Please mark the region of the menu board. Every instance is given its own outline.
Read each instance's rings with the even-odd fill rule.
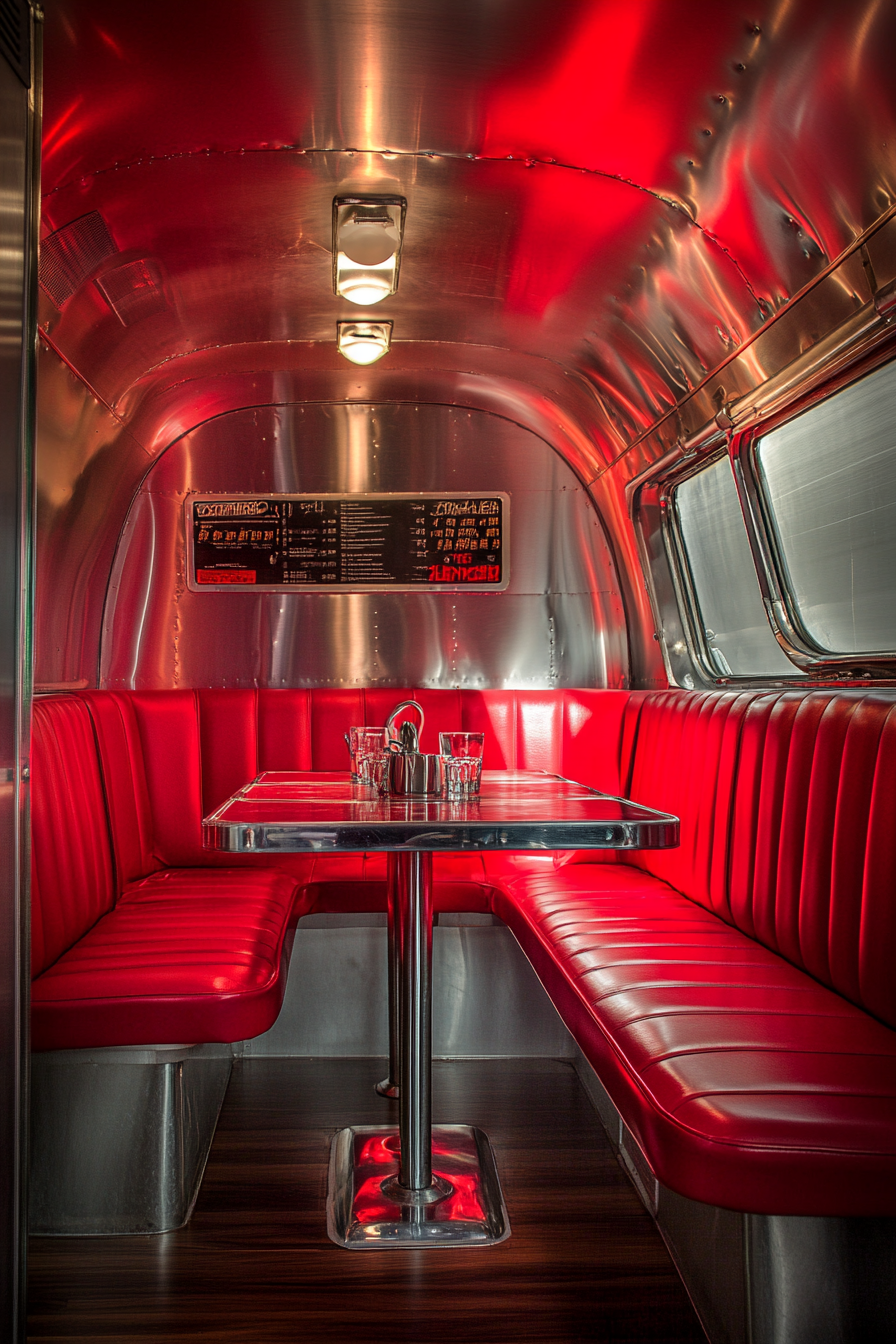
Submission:
[[[193,495],[186,501],[186,531],[189,545],[188,584],[193,591],[228,588],[275,590],[479,589],[500,590],[508,584],[509,496],[503,492],[487,495],[436,494],[326,495]]]

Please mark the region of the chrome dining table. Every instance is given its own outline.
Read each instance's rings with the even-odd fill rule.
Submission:
[[[389,855],[390,1076],[377,1090],[399,1098],[399,1127],[350,1126],[338,1132],[331,1147],[326,1227],[332,1240],[352,1250],[410,1246],[463,1246],[495,1244],[511,1233],[494,1157],[487,1136],[476,1127],[458,1124],[431,1126],[432,858],[437,851],[497,851],[664,848],[678,845],[679,819],[556,776],[538,772],[483,771],[480,795],[462,798],[381,796],[367,785],[352,783],[347,773],[265,772],[239,790],[203,822],[205,847],[235,854],[252,853],[386,851]]]

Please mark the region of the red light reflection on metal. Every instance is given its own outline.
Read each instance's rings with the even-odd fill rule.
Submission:
[[[78,95],[51,120],[45,118],[42,140],[42,152],[45,157],[52,154],[74,138],[82,134],[85,128],[82,121],[75,119],[77,113],[84,103],[84,96]]]
[[[656,0],[643,0],[626,6],[604,5],[586,15],[550,73],[540,72],[537,83],[528,69],[520,82],[497,88],[490,102],[481,152],[487,156],[548,159],[644,181],[653,179],[661,109],[646,102],[633,105],[628,97],[635,62]],[[551,189],[532,192],[528,182],[519,184],[520,214],[507,292],[508,308],[519,313],[541,314],[555,297],[566,292],[590,257],[625,235],[646,202],[623,184],[611,197],[603,191],[598,204],[590,175],[563,173],[552,177]],[[600,81],[594,81],[600,52],[613,51],[613,61],[603,63]],[[638,146],[638,163],[631,162],[632,146]]]
[[[382,1184],[396,1174],[399,1166],[399,1141],[397,1133],[373,1135],[360,1142],[357,1151],[357,1174],[353,1216],[359,1224],[368,1225],[394,1218],[396,1205],[383,1194]],[[452,1186],[452,1193],[440,1202],[425,1207],[424,1215],[427,1221],[441,1222],[484,1221],[486,1214],[480,1191],[479,1174],[464,1157],[433,1139],[433,1171]]]
[[[364,1142],[358,1155],[358,1160],[360,1165],[383,1166],[389,1170],[384,1174],[392,1174],[397,1171],[400,1148],[398,1134],[372,1136]]]
[[[526,154],[618,174],[643,182],[654,180],[657,155],[662,152],[668,120],[659,97],[650,97],[639,69],[646,41],[655,27],[657,0],[629,0],[624,6],[613,0],[586,8],[584,21],[574,29],[552,71],[525,69],[496,89],[488,109],[481,153],[497,157]]]
[[[115,39],[111,33],[96,24],[95,30],[102,43],[105,45],[121,60],[125,60],[125,52],[123,46]]]

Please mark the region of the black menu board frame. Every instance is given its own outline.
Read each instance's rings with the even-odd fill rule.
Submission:
[[[197,493],[186,496],[184,517],[187,546],[187,585],[191,592],[299,592],[504,591],[510,583],[510,494],[502,491],[444,492],[319,493]],[[269,574],[278,576],[272,582],[258,582]]]

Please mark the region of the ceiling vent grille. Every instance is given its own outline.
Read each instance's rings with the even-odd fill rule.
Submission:
[[[40,252],[39,281],[58,309],[63,306],[105,259],[118,251],[99,212],[92,212],[79,218],[42,240]]]
[[[94,281],[96,286],[124,326],[130,326],[143,319],[171,308],[165,290],[165,280],[161,265],[153,259],[147,258],[133,261],[106,271]]]
[[[30,16],[27,0],[0,0],[0,50],[20,80],[26,87],[30,87]]]

